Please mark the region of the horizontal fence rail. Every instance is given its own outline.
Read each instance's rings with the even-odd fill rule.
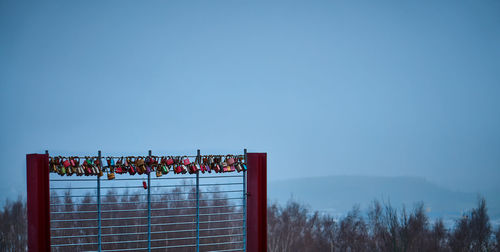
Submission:
[[[103,176],[63,176],[54,172],[49,173],[50,211],[50,246],[52,251],[246,251],[247,186],[246,170],[220,173],[197,172],[192,174],[175,174],[171,172],[156,178],[155,172],[140,175],[120,174],[116,173],[114,179],[108,179],[105,171]],[[199,150],[196,156],[187,156],[199,160],[201,156]],[[105,159],[99,151],[96,159]],[[246,149],[242,156],[246,162]],[[152,157],[151,150],[145,157]]]

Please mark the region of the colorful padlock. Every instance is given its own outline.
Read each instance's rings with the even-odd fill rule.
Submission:
[[[118,158],[115,165],[116,169],[116,173],[121,174],[126,173],[125,169],[123,167],[123,157],[119,158]]]

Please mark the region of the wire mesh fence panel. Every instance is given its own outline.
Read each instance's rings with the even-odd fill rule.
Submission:
[[[236,172],[177,174],[170,173],[158,176],[153,171],[148,175],[116,174],[115,178],[108,180],[106,176],[61,176],[56,173],[50,173],[50,230],[52,251],[245,251],[246,190],[245,171]]]

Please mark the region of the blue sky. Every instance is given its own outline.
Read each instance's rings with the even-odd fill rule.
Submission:
[[[183,1],[4,1],[0,2],[0,116],[3,122],[0,127],[0,200],[25,193],[25,154],[49,150],[54,154],[93,154],[100,148],[104,154],[159,153],[195,153],[198,148],[204,153],[250,151],[268,153],[268,180],[343,174],[391,176],[420,176],[451,189],[467,191],[499,191],[500,165],[500,1]]]

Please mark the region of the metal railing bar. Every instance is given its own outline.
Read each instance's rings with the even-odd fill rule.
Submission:
[[[129,251],[140,250],[144,250],[148,248],[124,248],[122,249],[118,249],[102,250],[103,251]]]
[[[137,186],[114,186],[102,187],[100,188],[107,189],[141,189],[144,187],[141,185]],[[142,178],[141,180],[143,180]]]
[[[92,189],[94,190],[98,188],[94,187],[51,187],[50,190],[79,190],[83,189],[88,190],[92,190]]]
[[[74,214],[89,213],[97,213],[98,211],[96,210],[94,211],[79,211],[63,212],[51,212],[51,214]]]
[[[161,176],[163,177],[158,177],[152,178],[150,179],[157,180],[164,180],[179,179],[193,179],[196,177],[185,176],[187,177],[165,177]]]
[[[137,178],[118,178],[118,176],[122,176],[122,174],[114,173],[116,174],[116,178],[111,180],[102,180],[105,181],[110,181],[108,182],[117,181],[137,181],[141,180],[141,181],[145,179],[146,178],[140,177],[142,175],[133,175],[135,176],[133,177],[138,176]]]
[[[51,212],[51,214],[73,214],[92,213],[96,213],[99,211],[95,210],[91,210],[87,211],[83,211],[79,211],[59,212]],[[148,209],[131,209],[129,210],[102,210],[101,212],[111,213],[114,212],[125,212],[144,211]],[[201,206],[200,209],[209,209],[213,208],[230,207],[235,207],[244,206],[242,205],[220,205],[218,206]],[[193,209],[197,207],[183,207],[181,208],[160,208],[150,209],[155,211],[162,210],[170,210],[189,209]]]
[[[69,238],[78,238],[91,237],[95,237],[98,235],[96,234],[94,235],[83,235],[67,236],[51,236],[51,239]]]
[[[149,240],[145,239],[147,240],[132,240],[118,241],[102,242],[102,244],[109,244],[124,243],[131,243],[142,242],[146,242]]]
[[[88,229],[95,229],[99,227],[72,227],[70,228],[53,228],[49,229],[52,231],[65,230],[73,230]]]
[[[62,203],[58,204],[50,204],[50,206],[58,206],[75,205],[96,205],[97,207],[97,203]],[[101,203],[101,205],[115,205],[124,204],[141,203],[148,203],[144,201],[140,201],[138,202],[115,202]],[[162,202],[157,202],[160,203]]]
[[[175,200],[157,201],[153,201],[150,203],[158,203],[175,202],[185,202],[196,201],[196,199],[188,199],[184,200]],[[227,200],[240,199],[244,199],[240,197],[232,197],[230,198],[221,198],[203,199],[198,199],[201,201],[205,201],[222,200]]]
[[[213,221],[203,222],[199,222],[202,224],[217,223],[232,222],[242,221],[245,219],[236,219],[232,220],[225,220]]]
[[[56,198],[65,197],[97,197],[97,195],[72,195],[68,196],[62,195],[57,195],[55,196],[50,196],[53,197],[58,197]],[[148,194],[113,194],[109,196],[115,196],[132,197],[141,196],[145,196]],[[96,203],[95,203],[93,204],[98,204]],[[106,194],[105,197],[107,196]],[[162,193],[161,195],[163,195]]]
[[[230,192],[228,193],[235,192],[241,192],[244,190],[229,190],[225,191],[202,191],[203,194],[214,193],[225,193]]]
[[[200,179],[205,178],[211,178],[209,179],[214,178],[236,178],[243,177],[243,175],[236,175],[220,176],[204,176],[203,178],[203,174],[201,177],[200,175]]]
[[[144,211],[149,210],[147,209],[121,209],[119,210],[103,210],[100,212],[107,213],[122,212],[129,212]]]
[[[245,234],[240,233],[242,234],[237,234],[221,235],[205,236],[200,236],[200,238],[204,239],[203,238],[209,239],[207,238],[214,238],[225,237],[242,236]]]
[[[223,205],[221,206],[212,206],[200,207],[200,209],[208,209],[215,208],[230,207],[238,207],[243,205]]]
[[[206,231],[221,230],[236,229],[243,228],[243,226],[237,226],[235,227],[231,227],[217,228],[201,229],[199,230],[202,231]]]
[[[200,244],[200,246],[210,246],[221,245],[234,244],[243,243],[243,241],[237,241],[233,242],[229,242],[215,243]]]
[[[200,209],[204,209],[221,208],[230,207],[234,207],[243,206],[241,205],[223,205],[219,206],[207,206],[199,207]],[[161,210],[172,210],[189,209],[196,209],[196,207],[184,207],[180,208],[161,208],[151,209],[156,211]]]
[[[237,248],[239,249],[235,249],[219,250],[210,250],[206,252],[222,252],[237,251],[243,251],[246,249],[244,248]]]
[[[174,248],[189,247],[194,247],[197,245],[195,244],[190,244],[186,245],[177,245],[171,246],[155,247],[151,247],[151,249],[163,249]]]
[[[152,239],[151,242],[166,241],[182,240],[193,239],[197,238],[195,237],[182,237],[178,238],[174,238],[158,239]]]
[[[55,220],[51,219],[50,221],[51,223],[54,222],[64,222],[79,221],[96,221],[99,219],[67,219]]]
[[[110,202],[100,203],[103,205],[112,205],[129,204],[145,204],[148,202],[144,201],[139,201],[127,202],[119,201],[117,202]]]
[[[204,191],[200,192],[203,194],[220,193],[229,193],[238,192],[242,192],[242,190],[227,190],[225,191]],[[168,195],[175,195],[192,194],[197,194],[194,192],[185,192],[181,193],[157,193],[153,194],[153,193],[150,195],[157,195],[161,196]],[[133,195],[123,195],[126,196],[135,196]],[[144,195],[146,194],[141,194]],[[116,195],[119,196],[121,195]]]
[[[183,225],[194,224],[197,222],[192,221],[194,222],[184,222],[168,223],[163,223],[151,224],[151,226],[162,226],[177,225]]]
[[[218,213],[202,214],[199,215],[203,216],[208,216],[223,215],[228,215],[235,214],[235,215],[239,214],[243,214],[243,212],[230,212],[228,213]]]
[[[60,247],[75,246],[93,245],[97,245],[99,243],[77,243],[73,244],[56,244],[52,245],[51,243],[51,247]]]
[[[186,230],[179,230],[163,231],[156,231],[150,233],[155,234],[171,233],[189,232],[196,231],[196,229],[188,229]]]
[[[129,225],[113,226],[102,226],[102,228],[122,228],[137,227],[147,227],[147,224],[137,224],[135,225]]]
[[[101,220],[105,221],[120,220],[124,220],[141,219],[146,219],[149,217],[145,216],[132,216],[130,217],[113,218],[101,218]]]
[[[92,178],[86,179],[74,179],[76,178],[70,179],[49,179],[50,181],[61,182],[75,182],[79,181],[77,182],[86,181],[95,181],[95,176],[90,177]]]
[[[127,233],[111,234],[102,234],[103,237],[111,236],[115,236],[130,235],[138,235],[147,234],[147,232],[136,232],[134,233]]]
[[[92,195],[88,194],[90,195],[60,195],[50,196],[50,198],[56,198],[67,197],[71,198],[78,197],[97,197],[97,195]],[[98,203],[93,203],[96,204]]]
[[[97,205],[97,203],[61,203],[59,204],[50,204],[50,206],[59,206],[74,205]],[[101,204],[103,204],[102,202]]]
[[[195,214],[187,214],[183,215],[179,215],[163,216],[153,216],[150,218],[163,218],[178,217],[194,217],[197,215]]]

